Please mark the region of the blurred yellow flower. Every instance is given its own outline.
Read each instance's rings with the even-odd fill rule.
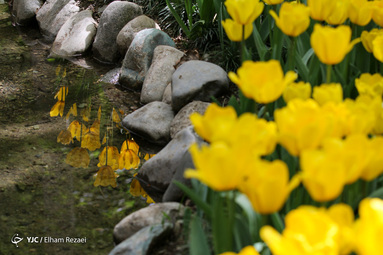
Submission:
[[[262,0],[268,5],[274,5],[282,3],[284,0]]]
[[[67,129],[67,130],[71,132],[71,134],[72,138],[76,138],[79,142],[81,139],[81,135],[86,132],[86,126],[84,124],[80,124],[77,120],[73,120],[75,121],[72,121]]]
[[[325,115],[330,127],[329,133],[329,137],[335,137],[339,138],[343,137],[347,134],[349,133],[349,127],[348,127],[350,120],[350,116],[352,116],[352,114],[349,109],[344,102],[340,103],[337,103],[329,102],[327,103],[321,107],[322,111]]]
[[[301,206],[296,209],[289,212],[285,218],[285,228],[281,234],[270,226],[265,226],[260,229],[260,237],[268,246],[273,254],[284,255],[339,255],[339,249],[338,241],[339,235],[339,229],[337,225],[328,215],[325,210],[319,209],[312,206]]]
[[[139,181],[135,178],[133,178],[131,184],[130,183],[130,188],[129,193],[133,196],[141,196],[145,198],[147,203],[155,203],[153,200],[145,191],[141,186]],[[138,174],[136,173],[132,176],[134,177]]]
[[[373,53],[373,42],[377,36],[382,35],[383,35],[383,30],[375,28],[370,31],[363,31],[361,34],[361,40],[363,45],[367,52]]]
[[[307,0],[307,4],[310,9],[310,14],[311,18],[315,20],[322,21],[326,20],[330,14],[331,14],[335,11],[336,13],[335,4],[336,2],[333,0]]]
[[[244,37],[243,34],[243,25],[242,25],[231,19],[225,19],[227,20],[222,20],[222,25],[228,37],[231,41],[235,41],[237,42],[248,39],[249,38],[253,31],[253,24],[251,23],[244,25]]]
[[[373,110],[376,109],[377,100],[371,100],[371,98],[367,96],[358,96],[357,100],[354,100],[347,98],[344,101],[345,106],[347,107],[350,113],[347,119],[346,128],[346,135],[358,133],[363,134],[370,134],[374,128],[376,123],[376,112]]]
[[[332,25],[339,25],[344,23],[348,17],[349,11],[350,0],[333,0],[335,6],[334,7],[334,12],[333,10],[325,20],[328,23]]]
[[[112,121],[116,123],[120,123],[121,121],[120,117],[119,116],[119,115],[115,109],[116,108],[113,108],[112,113]]]
[[[102,166],[98,171],[96,175],[96,179],[94,183],[94,185],[95,187],[100,186],[100,185],[105,187],[111,185],[114,189],[117,185],[116,178],[117,176],[110,166],[108,165],[106,166]]]
[[[311,99],[306,100],[304,101],[300,99],[294,99],[288,103],[286,107],[275,110],[274,115],[279,132],[279,142],[292,156],[297,156],[304,150],[317,148],[325,137],[329,136],[330,131],[329,121],[324,111],[321,110],[317,102]]]
[[[204,115],[197,113],[191,114],[190,119],[192,123],[197,134],[207,141],[209,142],[220,141],[225,140],[229,136],[233,126],[237,120],[237,116],[236,112],[233,107],[229,106],[225,107],[221,107],[212,102],[206,110]]]
[[[77,108],[76,103],[74,103],[68,112],[66,116],[67,121],[68,120],[70,116],[70,115],[77,116]]]
[[[284,2],[281,7],[279,13],[279,18],[274,10],[270,10],[270,15],[275,19],[276,24],[284,34],[294,37],[298,36],[306,30],[310,24],[310,18],[309,14],[310,10],[306,5],[288,2]]]
[[[340,63],[344,58],[348,52],[352,50],[353,46],[360,41],[360,37],[350,42],[351,38],[351,31],[350,27],[342,25],[335,28],[328,26],[323,26],[319,24],[315,24],[313,33],[311,34],[310,41],[312,47],[315,53],[318,57],[321,62],[328,65],[332,65]]]
[[[371,139],[369,146],[370,146],[369,151],[371,153],[368,164],[367,165],[363,170],[361,174],[361,178],[366,181],[371,181],[379,176],[383,173],[383,137],[381,136],[376,136]]]
[[[264,6],[263,2],[262,2],[258,0],[250,0],[252,1],[244,0],[225,0],[225,4],[227,11],[233,20],[238,23],[244,25],[253,23],[254,20],[258,17],[259,17],[263,10]]]
[[[113,146],[106,146],[102,151],[99,156],[99,163],[96,165],[99,167],[106,165],[107,165],[111,166],[112,170],[116,170],[119,169],[119,159],[120,155],[117,147]]]
[[[253,247],[255,246],[247,246],[243,248],[242,248],[240,252],[239,253],[231,252],[226,252],[219,254],[222,255],[259,255],[259,254],[255,248]]]
[[[300,164],[302,171],[302,181],[304,186],[312,198],[314,200],[318,202],[324,202],[332,200],[338,197],[342,191],[347,179],[346,168],[342,161],[339,160],[339,156],[331,151],[327,151],[318,149],[312,150],[305,150],[301,153]]]
[[[64,144],[65,145],[69,145],[67,144],[73,143],[73,141],[72,136],[70,131],[66,130],[62,130],[59,134],[57,138],[57,142],[60,143]]]
[[[91,151],[93,151],[101,147],[100,139],[99,134],[97,134],[93,132],[87,132],[82,138],[81,142],[81,146],[82,148],[86,148]]]
[[[303,100],[305,100],[311,97],[311,93],[312,89],[310,83],[306,83],[302,81],[296,83],[295,82],[288,84],[283,92],[283,98],[286,103],[294,99],[299,98]]]
[[[59,90],[54,97],[54,98],[58,98],[58,101],[65,101],[66,97],[68,93],[68,86],[61,86],[59,89]]]
[[[364,26],[368,24],[371,20],[372,17],[373,7],[372,3],[367,0],[350,0],[349,12],[348,15],[351,22],[360,26]]]
[[[246,97],[253,99],[257,102],[265,104],[277,100],[282,94],[286,86],[297,78],[297,74],[291,70],[284,75],[280,62],[276,60],[270,60],[266,62],[260,61],[259,62],[247,61],[243,62],[242,66],[237,70],[237,74],[229,72],[228,76],[241,90]]]
[[[380,98],[383,94],[383,76],[378,73],[373,74],[367,73],[363,73],[360,77],[355,79],[355,86],[357,89],[360,95],[366,95],[371,97],[380,96]]]
[[[328,84],[322,84],[319,86],[315,86],[313,90],[313,99],[318,102],[319,105],[322,106],[329,102],[338,103],[339,103],[343,101],[343,91],[342,87],[340,83],[332,83]]]
[[[51,108],[50,115],[50,117],[54,117],[60,115],[62,117],[64,112],[65,102],[66,101],[57,101],[55,105]]]
[[[381,62],[383,62],[383,35],[379,35],[372,41],[373,47],[373,54],[375,58]]]
[[[78,168],[83,167],[81,168],[86,168],[89,166],[90,160],[89,154],[87,150],[84,148],[76,147],[70,151],[67,155],[65,162],[65,163]]]
[[[121,147],[121,152],[127,150],[131,150],[135,152],[137,155],[139,152],[139,145],[132,139],[126,139],[123,143]]]
[[[252,164],[253,166],[246,179],[243,180],[237,188],[248,197],[255,211],[262,214],[270,214],[279,211],[283,206],[291,191],[299,185],[300,181],[299,176],[295,176],[290,183],[289,180],[289,173],[287,165],[282,160],[275,160],[271,162],[255,158]]]
[[[375,23],[379,26],[382,27],[383,25],[383,1],[379,1],[377,0],[372,2],[373,8],[372,18]]]
[[[121,150],[121,152],[119,158],[119,168],[122,169],[137,169],[140,163],[140,159],[135,151],[131,149],[126,149],[128,150]]]
[[[359,212],[360,218],[356,221],[355,225],[355,229],[357,246],[356,250],[357,254],[362,255],[378,255],[382,254],[383,227],[383,200],[378,198],[366,198],[361,201],[359,205]]]
[[[231,147],[223,142],[214,142],[209,146],[203,145],[200,149],[196,143],[192,145],[189,150],[192,156],[195,168],[196,169],[187,169],[183,175],[187,178],[195,178],[197,179],[211,188],[218,191],[222,191],[235,189],[254,168],[251,162],[253,162],[254,155],[241,149],[240,145]],[[247,141],[241,141],[244,143]]]

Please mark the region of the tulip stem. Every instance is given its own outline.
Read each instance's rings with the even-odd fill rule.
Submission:
[[[295,58],[295,54],[296,42],[297,38],[295,37],[291,37],[291,43],[289,51],[289,55],[287,65],[287,70],[285,71],[289,70],[294,71],[295,67],[295,61],[294,63]]]
[[[326,79],[326,83],[331,83],[331,75],[332,67],[331,65],[327,65]]]

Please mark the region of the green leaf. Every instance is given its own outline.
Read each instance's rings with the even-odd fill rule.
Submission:
[[[190,235],[189,241],[190,251],[190,255],[194,255],[209,254],[211,253],[209,247],[207,240],[206,234],[203,230],[200,218],[198,217],[194,217],[191,222]]]
[[[258,31],[257,27],[254,24],[253,26],[253,37],[259,56],[261,61],[264,61],[265,59],[266,53],[267,55],[268,49],[266,45],[265,45],[261,37],[261,36]]]
[[[173,7],[169,0],[166,0],[166,3],[170,11],[176,20],[178,24],[179,24],[181,28],[185,33],[188,38],[190,37],[190,33],[191,33],[189,29],[186,25],[182,20],[176,11]]]
[[[380,198],[383,199],[383,187],[380,188],[372,192],[369,196],[370,197]]]

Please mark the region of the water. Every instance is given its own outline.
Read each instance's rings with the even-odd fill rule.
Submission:
[[[44,44],[36,28],[14,28],[6,5],[0,5],[0,230],[0,254],[107,254],[114,246],[112,236],[113,227],[127,214],[146,205],[141,199],[132,197],[128,192],[130,175],[126,174],[119,177],[117,189],[93,187],[94,175],[98,171],[97,162],[98,151],[91,153],[91,162],[88,169],[76,169],[64,163],[66,155],[73,147],[60,144],[55,141],[59,132],[69,124],[62,118],[51,118],[48,113],[56,101],[53,97],[59,84],[56,69],[60,64],[62,72],[66,68],[67,75],[63,82],[69,89],[66,112],[74,101],[79,105],[91,103],[93,107],[92,118],[96,116],[97,109],[101,105],[103,112],[102,131],[108,123],[106,116],[110,114],[112,107],[120,108],[127,113],[138,108],[138,93],[120,91],[113,85],[97,82],[101,75],[113,67],[99,67],[92,62],[93,69],[86,69],[69,62],[48,62],[49,46]],[[119,146],[125,137],[119,134],[118,129],[114,129],[112,145]],[[82,243],[73,243],[76,239]]]

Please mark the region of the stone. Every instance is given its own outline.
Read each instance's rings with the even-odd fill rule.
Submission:
[[[183,106],[192,101],[198,100],[207,102],[211,101],[211,97],[216,97],[228,91],[229,85],[227,74],[221,67],[212,63],[198,60],[192,60],[186,62],[179,67],[177,69],[173,74],[172,79],[172,107],[174,112],[178,112]]]
[[[188,185],[188,180],[183,179],[183,173],[186,168],[194,168],[194,166],[190,156],[186,156],[185,154],[190,154],[189,151],[190,146],[194,143],[200,144],[204,141],[194,132],[193,127],[189,127],[182,130],[157,154],[144,163],[141,168],[136,177],[140,182],[141,186],[154,201],[158,202],[162,201],[163,194],[166,192],[178,171],[177,179]],[[175,197],[179,198],[184,194],[179,190],[177,190],[176,194],[168,194],[168,196],[175,200]]]
[[[59,31],[53,44],[51,49],[51,53],[50,57],[59,57],[64,58],[81,55],[90,47],[94,39],[96,32],[96,21],[93,19],[91,10],[84,10],[74,15],[67,20],[64,24]]]
[[[156,24],[155,21],[145,15],[141,15],[133,19],[124,26],[118,34],[116,40],[118,48],[121,54],[125,54],[136,34],[140,31],[144,29],[151,28],[156,28]]]
[[[144,81],[146,74],[150,67],[152,62],[154,50],[158,45],[167,45],[175,48],[175,44],[171,38],[164,32],[157,29],[152,28],[150,29],[144,29],[137,33],[130,46],[124,58],[121,70],[120,84],[130,89],[136,90],[140,90]]]
[[[171,106],[165,103],[156,101],[148,104],[142,107],[130,114],[125,117],[122,121],[122,125],[126,128],[133,133],[146,139],[153,143],[158,144],[165,145],[169,142],[170,138],[170,124],[174,117],[174,114],[171,108]]]
[[[167,203],[156,203],[149,206],[141,209],[130,214],[124,218],[114,227],[113,234],[114,240],[116,243],[120,243],[132,236],[142,229],[148,226],[160,224],[165,222],[173,224],[177,219],[183,215],[184,211],[184,207],[182,204],[175,202],[169,202]]]
[[[156,245],[161,243],[171,234],[173,229],[173,225],[168,223],[163,224],[159,224],[152,226],[148,226],[142,229],[134,235],[128,239],[127,239],[115,247],[108,255],[146,255],[153,254]]]
[[[164,91],[162,99],[162,102],[166,103],[170,105],[171,105],[171,83],[172,82],[168,83]]]
[[[171,81],[172,75],[175,71],[174,67],[180,60],[184,56],[183,52],[173,47],[162,45],[156,47],[154,51],[152,63],[145,77],[142,88],[141,93],[140,101],[144,104],[155,101],[161,101],[166,87]]]
[[[108,63],[113,63],[119,60],[121,56],[118,50],[116,39],[118,34],[125,25],[130,21],[136,17],[142,15],[142,11],[141,7],[134,3],[129,2],[125,1],[114,1],[108,5],[101,15],[97,32],[94,43],[92,48],[94,56],[98,61]]]
[[[176,115],[171,124],[170,129],[170,134],[171,138],[175,138],[173,137],[180,131],[187,127],[192,125],[191,121],[190,120],[190,115],[195,112],[196,112],[202,115],[204,114],[207,108],[210,104],[210,103],[199,101],[194,101],[181,108],[181,109]]]
[[[100,78],[99,81],[102,82],[106,83],[115,84],[115,86],[118,82],[119,77],[120,73],[120,68],[117,67],[109,71]]]
[[[42,0],[14,0],[13,3],[13,14],[15,17],[16,23],[20,25],[25,25],[29,22],[35,17],[37,12],[42,5],[43,4]]]
[[[45,39],[49,42],[53,42],[57,34],[64,23],[72,16],[80,11],[79,7],[77,5],[75,0],[47,0],[43,5],[38,11],[36,15],[36,18],[38,22],[41,32]]]

